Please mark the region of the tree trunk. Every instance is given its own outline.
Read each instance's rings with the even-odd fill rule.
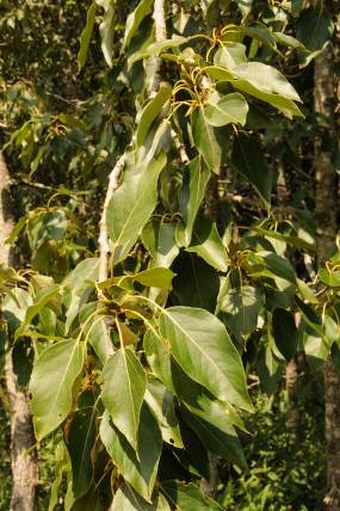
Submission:
[[[323,266],[334,250],[337,231],[337,211],[339,207],[339,199],[337,195],[337,182],[335,169],[332,160],[333,146],[336,142],[335,110],[336,100],[336,83],[334,63],[335,57],[335,51],[333,45],[328,45],[322,54],[315,59],[314,90],[315,111],[319,114],[319,127],[322,135],[317,138],[315,143],[316,155],[316,179],[317,183],[316,196],[316,211],[318,223],[318,240],[317,257],[318,267]],[[324,373],[325,395],[325,419],[327,470],[327,492],[324,502],[327,510],[334,511],[340,511],[340,373],[334,366],[330,358],[325,365]]]
[[[12,363],[12,354],[10,350],[6,357],[5,378],[10,410],[11,446],[12,492],[10,511],[33,511],[36,507],[36,487],[38,479],[38,468],[34,446],[35,442],[34,438],[28,398],[26,393],[18,389]],[[13,224],[10,208],[8,188],[10,179],[7,167],[2,154],[0,152],[0,264],[12,265],[12,258],[9,245],[4,244],[5,239],[11,231]]]

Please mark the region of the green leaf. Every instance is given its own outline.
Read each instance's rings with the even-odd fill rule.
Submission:
[[[244,79],[258,90],[277,95],[294,101],[302,101],[294,88],[283,75],[275,68],[259,62],[247,62],[249,63],[237,65],[233,70],[239,79]]]
[[[192,116],[192,131],[194,144],[198,151],[203,157],[207,165],[214,173],[219,174],[220,170],[222,155],[222,150],[220,145],[218,142],[214,128],[210,125],[206,117],[205,110],[202,106],[199,110],[194,112]]]
[[[60,286],[57,284],[53,284],[45,288],[41,289],[37,294],[34,299],[33,304],[27,307],[25,317],[23,322],[19,328],[16,333],[16,338],[24,334],[25,330],[29,327],[34,317],[39,314],[48,303],[60,293]]]
[[[117,428],[128,440],[135,449],[137,448],[137,436],[139,425],[141,409],[147,384],[146,376],[143,367],[133,351],[129,349],[121,349],[113,354],[106,363],[103,370],[103,376],[104,382],[102,390],[102,399],[106,408],[107,408],[114,424]]]
[[[113,501],[111,511],[171,511],[171,509],[165,498],[162,494],[159,494],[153,498],[153,503],[151,504],[148,503],[137,494],[129,485],[125,483],[119,489],[116,493]]]
[[[99,30],[101,38],[101,47],[106,63],[111,67],[113,66],[113,62],[114,38],[114,34],[116,22],[115,9],[116,9],[115,2],[112,0],[109,2],[102,2],[102,5],[105,11],[102,23],[100,23]]]
[[[298,39],[308,48],[313,51],[320,50],[330,40],[332,31],[332,22],[331,17],[327,11],[328,10],[317,8],[310,8],[302,12],[297,23],[297,30],[296,34]]]
[[[155,377],[150,375],[148,379],[148,385],[145,400],[157,418],[162,434],[163,440],[168,443],[178,448],[182,448],[184,447],[181,436],[179,426],[178,419],[175,411],[174,398],[170,391],[164,386],[162,382]]]
[[[150,128],[152,124],[161,112],[164,105],[168,101],[172,94],[172,88],[170,84],[166,82],[161,82],[157,93],[138,114],[137,123],[138,123],[135,136],[137,145],[141,146],[144,142]]]
[[[214,64],[217,66],[221,66],[227,68],[232,69],[239,64],[247,62],[246,52],[246,48],[243,44],[235,42],[230,42],[219,47],[214,56]]]
[[[141,0],[133,12],[129,14],[126,20],[124,37],[122,49],[123,50],[129,45],[132,38],[137,31],[143,19],[148,15],[151,10],[153,4],[153,0]]]
[[[231,83],[235,88],[247,93],[271,105],[279,110],[290,119],[294,116],[303,117],[303,115],[297,106],[294,101],[298,101],[299,97],[287,80],[279,72],[270,66],[256,62],[250,62],[250,63],[237,66],[230,71],[222,66],[209,66],[205,68],[206,73],[218,81],[226,81]],[[274,74],[275,79],[272,86],[265,83],[267,75],[265,73],[269,67],[268,73],[268,77]],[[276,90],[284,90],[284,95]],[[251,64],[259,64],[260,67],[254,66]],[[250,72],[248,81],[247,70]],[[247,66],[252,66],[248,69]]]
[[[296,352],[298,343],[298,333],[293,314],[289,311],[281,308],[275,308],[273,315],[272,323],[273,329],[273,334],[275,341],[275,343],[281,353],[286,359],[288,361],[292,359]]]
[[[106,319],[96,320],[90,324],[88,331],[86,334],[87,341],[90,343],[100,361],[104,365],[111,354],[112,353],[110,349],[112,346],[111,341],[106,323]]]
[[[231,93],[221,97],[215,102],[208,102],[204,110],[205,118],[209,124],[215,127],[220,127],[231,123],[245,125],[247,115],[249,108],[247,102],[241,94],[237,93]]]
[[[237,339],[241,341],[243,336],[247,336],[255,330],[257,325],[258,316],[263,304],[262,294],[259,288],[251,286],[242,286],[242,288],[232,289],[223,296],[221,298],[220,305],[220,309],[226,313],[225,316],[226,322]]]
[[[209,219],[205,217],[201,217],[197,219],[193,232],[193,237],[190,245],[186,250],[186,251],[195,253],[219,271],[226,272],[229,267],[225,248],[221,239],[218,233],[217,228],[215,223],[211,223]]]
[[[133,449],[124,436],[110,421],[109,413],[105,411],[100,427],[100,435],[106,449],[125,480],[145,499],[151,503],[151,499],[156,478],[162,446],[162,437],[156,420],[145,403],[142,408],[140,424],[138,434],[138,449],[137,454]]]
[[[86,61],[90,42],[95,22],[95,18],[97,9],[97,5],[94,1],[90,6],[87,11],[87,19],[86,24],[80,35],[80,46],[77,58],[79,67],[81,70]]]
[[[30,385],[30,391],[32,395],[31,407],[33,414],[33,420],[36,437],[39,442],[61,424],[71,410],[73,399],[72,393],[74,384],[81,371],[83,366],[86,347],[85,344],[70,340],[61,341],[46,348],[41,354],[34,365]]]
[[[218,398],[227,402],[248,410],[253,410],[247,392],[244,372],[241,360],[239,355],[222,323],[216,317],[205,310],[187,307],[172,307],[162,311],[159,322],[161,335],[170,343],[170,351],[180,366],[189,374],[191,378],[199,383]]]
[[[155,287],[170,290],[172,289],[172,280],[175,275],[170,269],[166,268],[157,267],[153,267],[133,275],[133,279],[143,285],[149,287]]]
[[[177,48],[177,47],[187,43],[188,39],[184,37],[174,35],[171,39],[167,39],[163,41],[159,42],[152,43],[145,48],[143,48],[136,52],[131,55],[128,60],[128,68],[131,68],[133,64],[134,64],[140,60],[148,58],[152,56],[159,56],[163,52],[171,48]]]
[[[181,213],[183,223],[179,223],[176,232],[176,239],[180,246],[188,246],[191,240],[193,229],[197,214],[202,204],[205,195],[205,191],[211,174],[202,157],[198,156],[192,160],[187,168],[184,172],[183,184],[179,193],[179,212]]]
[[[256,136],[238,132],[240,133],[235,137],[231,157],[231,162],[238,172],[239,172],[251,182],[266,202],[270,204],[273,178],[272,173],[267,164],[259,139]]]
[[[176,225],[172,223],[164,223],[153,217],[144,227],[142,233],[142,240],[144,245],[152,257],[151,267],[162,267],[169,268],[178,254],[179,250],[175,240],[175,233]]]
[[[203,495],[198,487],[192,483],[186,484],[182,482],[174,481],[161,482],[161,489],[164,494],[171,505],[175,507],[176,510],[181,511],[208,511],[206,510],[215,511],[222,511],[222,507],[217,502],[210,498]]]
[[[78,264],[71,273],[66,276],[62,283],[62,287],[70,291],[70,299],[66,302],[67,310],[66,314],[65,331],[67,333],[79,311],[82,305],[86,302],[94,287],[94,283],[98,278],[99,262],[99,258],[88,258]]]
[[[240,441],[237,435],[234,427],[228,416],[228,411],[220,402],[206,399],[204,408],[202,410],[202,401],[200,402],[201,408],[188,407],[188,411],[182,406],[182,414],[189,427],[193,429],[207,450],[212,453],[223,458],[232,463],[234,463],[243,469],[247,469],[247,464]]]
[[[86,396],[87,401],[75,413],[72,419],[66,439],[66,443],[71,460],[72,470],[72,484],[73,494],[77,500],[87,493],[92,483],[94,471],[92,456],[92,450],[95,443],[97,432],[96,422],[98,418],[98,410],[90,392],[88,392],[90,399]],[[79,399],[84,401],[84,394]]]
[[[219,291],[220,283],[220,278],[216,270],[202,259],[193,253],[182,252],[175,262],[173,268],[176,273],[176,276],[173,282],[173,291],[171,294],[171,303],[174,305],[182,305],[203,308],[214,313],[216,308],[216,302]]]
[[[148,220],[154,209],[157,203],[157,183],[159,175],[166,163],[166,156],[162,152],[150,165],[148,168],[136,174],[127,176],[123,183],[113,194],[108,207],[106,221],[109,235],[114,244],[114,258],[115,262],[121,261],[127,256],[129,251],[137,239],[143,227]]]
[[[322,268],[318,271],[318,275],[321,281],[322,282],[328,286],[333,287],[340,287],[340,271],[332,270],[327,270],[326,268]]]

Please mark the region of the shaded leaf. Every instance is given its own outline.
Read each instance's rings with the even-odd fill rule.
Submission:
[[[80,70],[84,65],[86,61],[90,42],[95,22],[95,18],[97,9],[97,5],[94,1],[90,6],[87,11],[87,19],[86,24],[80,35],[80,46],[77,58]]]
[[[244,133],[238,133],[237,137],[235,137],[231,155],[231,162],[238,172],[239,172],[251,182],[267,203],[270,203],[273,178],[272,173],[267,164],[258,138],[254,136],[250,136]]]
[[[206,188],[211,174],[202,157],[198,156],[192,160],[187,168],[184,172],[184,178],[182,186],[179,193],[179,212],[181,213],[183,222],[179,223],[176,232],[176,237],[177,243],[181,246],[188,246],[191,240],[193,229],[197,214],[202,204],[204,197]]]
[[[226,313],[225,316],[227,323],[233,333],[238,340],[242,340],[242,336],[246,336],[253,332],[256,328],[258,319],[258,316],[263,304],[262,294],[259,288],[251,286],[243,286],[239,288],[232,289],[223,296],[221,298],[220,305],[220,309]]]
[[[196,220],[193,232],[193,237],[190,245],[185,251],[196,253],[209,264],[219,271],[226,272],[229,267],[225,248],[221,239],[218,233],[217,228],[215,223],[211,223],[209,219],[205,217],[201,217]]]
[[[70,425],[66,439],[66,443],[70,456],[72,468],[72,487],[74,496],[77,500],[87,493],[92,483],[94,471],[92,456],[92,451],[95,441],[97,432],[96,423],[98,416],[98,410],[93,399],[75,412]]]
[[[175,231],[176,225],[172,223],[165,223],[161,222],[157,219],[151,219],[144,227],[142,233],[142,240],[145,247],[146,247],[152,258],[152,267],[162,267],[169,268],[179,252],[175,239]]]
[[[183,443],[181,437],[178,420],[178,418],[175,411],[174,398],[168,388],[163,385],[160,380],[150,375],[148,379],[148,385],[145,400],[157,418],[162,434],[164,441],[179,448],[183,448]]]
[[[273,334],[275,341],[275,343],[279,350],[286,359],[288,361],[292,359],[296,352],[298,343],[298,333],[293,314],[289,311],[281,308],[277,308],[274,310],[272,322],[273,328]]]
[[[153,122],[161,112],[164,105],[171,96],[172,94],[172,88],[170,84],[166,82],[161,82],[157,93],[138,114],[136,134],[136,141],[137,145],[141,146],[144,142],[149,130],[151,125]]]
[[[142,408],[140,424],[138,434],[138,448],[137,455],[124,436],[111,422],[108,412],[105,412],[100,426],[100,435],[106,449],[126,481],[144,498],[151,503],[151,499],[155,482],[162,446],[162,437],[156,420],[145,403]]]
[[[124,37],[122,50],[129,45],[132,38],[138,29],[143,19],[148,15],[151,10],[153,4],[153,0],[141,0],[133,12],[129,14],[126,20]]]
[[[100,34],[101,38],[101,48],[106,62],[111,68],[113,65],[113,52],[114,34],[116,21],[115,10],[115,5],[112,0],[109,2],[100,2],[105,11],[104,13],[103,20],[100,24],[99,29]]]
[[[62,287],[66,288],[70,291],[69,298],[66,303],[67,307],[65,327],[66,334],[69,330],[73,321],[81,308],[87,300],[94,287],[94,283],[98,278],[99,258],[88,258],[78,264],[71,273],[66,276],[62,283]]]
[[[173,291],[170,297],[172,305],[182,305],[202,308],[214,313],[216,308],[216,302],[219,291],[220,283],[219,275],[215,269],[194,253],[189,253],[183,252],[176,260],[173,267],[176,274],[173,284]]]
[[[303,11],[300,16],[297,25],[297,30],[296,34],[298,39],[308,48],[313,51],[319,50],[330,40],[332,31],[331,18],[327,10],[318,8],[310,8]]]

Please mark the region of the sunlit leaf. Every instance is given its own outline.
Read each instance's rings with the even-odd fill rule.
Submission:
[[[114,255],[115,263],[125,258],[133,245],[136,241],[143,227],[148,220],[154,209],[157,203],[157,183],[159,175],[166,163],[166,156],[162,152],[148,168],[136,174],[127,176],[123,183],[113,194],[108,207],[106,220],[108,232],[114,245]]]
[[[231,93],[218,99],[216,102],[208,102],[206,108],[203,110],[208,123],[215,127],[220,127],[231,123],[244,125],[245,124],[248,111],[248,103],[240,93]]]
[[[246,389],[245,376],[240,357],[223,325],[216,317],[205,310],[187,307],[172,307],[163,311],[160,317],[160,333],[170,344],[171,353],[182,368],[194,379],[218,398],[235,405],[248,410],[252,408]]]
[[[60,425],[67,416],[71,409],[73,400],[72,392],[74,384],[81,371],[83,366],[86,346],[72,339],[58,342],[45,349],[34,364],[30,385],[30,391],[32,395],[31,407],[32,407],[34,427],[37,439],[40,441]]]
[[[192,127],[194,143],[197,149],[204,159],[207,165],[214,173],[219,174],[220,170],[222,155],[222,150],[220,145],[218,142],[214,128],[207,120],[204,107],[199,109],[200,110],[194,112],[192,118]]]
[[[147,382],[144,370],[134,352],[129,349],[121,349],[113,354],[106,363],[103,370],[103,376],[104,382],[102,390],[102,399],[106,408],[109,412],[114,424],[126,437],[133,447],[137,448],[137,436],[139,425],[140,415]]]

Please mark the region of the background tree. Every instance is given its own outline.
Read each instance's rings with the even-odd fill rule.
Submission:
[[[12,244],[18,236],[17,250],[24,272],[11,273],[2,268],[3,316],[14,336],[6,341],[19,377],[29,382],[35,430],[41,455],[46,437],[59,430],[53,437],[59,451],[49,509],[57,507],[60,495],[66,509],[151,509],[196,506],[210,509],[251,505],[320,505],[320,497],[309,490],[323,482],[304,456],[304,437],[295,446],[309,478],[301,488],[302,472],[295,466],[277,466],[275,475],[263,468],[263,482],[256,475],[256,443],[242,437],[251,470],[242,474],[246,464],[238,433],[254,422],[243,410],[252,411],[245,383],[259,385],[270,395],[282,385],[282,370],[300,349],[308,362],[303,371],[320,368],[331,347],[335,362],[338,325],[337,255],[315,276],[315,239],[316,187],[305,186],[315,177],[312,161],[316,123],[312,112],[313,82],[308,64],[330,37],[331,18],[321,5],[250,2],[166,3],[143,0],[131,7],[119,2],[95,2],[85,7],[71,0],[53,7],[20,3],[5,6],[1,25],[8,35],[2,59],[5,150],[13,172],[13,191],[22,214],[9,240]],[[262,397],[256,393],[254,397],[281,448],[292,458],[283,432],[268,415]],[[25,35],[29,52],[38,58],[17,60],[14,56]],[[317,435],[306,438],[313,460],[320,458]],[[287,72],[304,96],[304,107],[296,91],[279,70]],[[76,70],[77,37],[83,25],[78,56],[79,74]],[[213,500],[200,493],[203,479]],[[304,377],[310,388],[316,378],[309,374]],[[302,424],[309,418],[308,411],[300,413]],[[283,180],[286,190],[284,199],[279,193]],[[100,61],[100,46],[109,69]],[[100,202],[105,208],[100,220]],[[100,42],[95,37],[99,25]]]

